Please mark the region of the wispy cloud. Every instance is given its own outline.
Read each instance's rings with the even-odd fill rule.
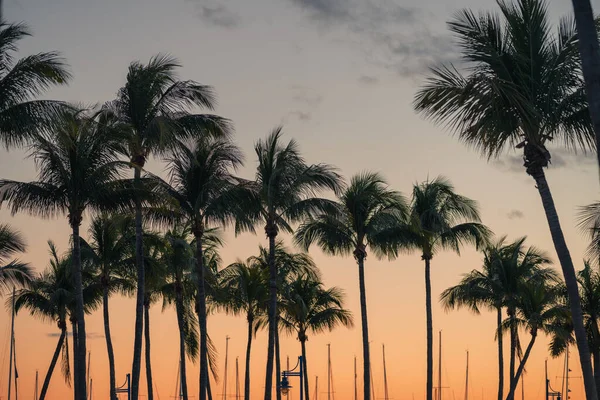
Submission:
[[[553,169],[568,168],[572,168],[586,171],[596,167],[596,159],[593,154],[577,154],[562,148],[554,148],[549,150],[551,154],[551,160],[549,168]],[[519,154],[509,154],[501,157],[493,162],[493,165],[504,171],[518,173],[525,173],[525,170],[523,156]]]
[[[365,75],[361,75],[358,79],[359,82],[366,85],[373,85],[378,83],[379,82],[379,78],[373,76]]]
[[[104,338],[104,335],[94,332],[89,332],[86,334],[86,338],[91,340]],[[59,332],[53,332],[45,334],[47,337],[56,338],[60,337],[61,333]],[[72,332],[68,331],[70,332],[67,332],[67,336],[71,337],[72,336]]]
[[[241,19],[239,15],[231,10],[231,8],[222,1],[212,0],[187,0],[194,3],[197,9],[198,15],[203,21],[215,26],[225,28],[234,28],[241,24]]]
[[[520,210],[515,209],[511,210],[506,214],[507,218],[512,220],[517,219],[523,219],[525,216],[523,212]]]

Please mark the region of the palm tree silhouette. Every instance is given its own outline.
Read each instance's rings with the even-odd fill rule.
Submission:
[[[17,253],[26,251],[26,246],[25,241],[21,234],[6,224],[0,224],[0,287],[6,290],[15,286],[22,286],[26,285],[31,281],[33,274],[29,265],[16,259],[9,259]]]
[[[229,121],[218,116],[207,114],[192,114],[191,110],[196,107],[212,110],[217,102],[212,88],[190,80],[182,81],[177,79],[176,70],[181,66],[176,59],[163,55],[156,55],[145,65],[137,61],[130,64],[125,84],[119,91],[116,99],[104,106],[104,117],[108,120],[117,121],[121,127],[122,139],[126,144],[125,155],[129,157],[134,170],[135,187],[141,188],[142,171],[148,158],[153,155],[162,155],[178,146],[182,139],[201,137],[205,135],[220,137],[228,135],[232,129]],[[136,316],[133,359],[132,363],[131,392],[131,400],[138,400],[141,359],[145,285],[143,257],[142,199],[137,198],[135,213],[137,276]],[[201,391],[199,399],[206,400],[206,394]]]
[[[282,294],[281,307],[282,311],[280,321],[284,329],[297,335],[297,339],[300,341],[304,366],[304,372],[305,398],[309,400],[309,380],[306,350],[306,342],[308,338],[308,331],[317,334],[326,331],[331,331],[339,326],[353,327],[352,313],[348,310],[343,308],[343,300],[344,296],[342,290],[336,287],[325,289],[321,281],[302,276],[287,284]]]
[[[117,161],[117,155],[120,145],[116,140],[115,131],[87,117],[81,112],[65,112],[54,124],[52,132],[39,134],[30,145],[30,155],[35,158],[38,169],[38,181],[26,183],[9,180],[0,180],[0,202],[9,202],[12,214],[22,211],[45,218],[67,214],[69,224],[72,231],[73,264],[76,293],[76,314],[72,316],[78,325],[78,337],[74,338],[76,367],[75,391],[79,399],[85,399],[86,395],[85,363],[86,355],[86,337],[84,311],[80,238],[80,227],[85,211],[90,209],[102,211],[125,209],[130,206],[132,191],[127,181],[121,179],[123,169],[126,165]]]
[[[525,172],[533,178],[541,198],[549,227],[568,291],[587,397],[596,400],[596,392],[578,292],[576,275],[544,169],[550,165],[551,157],[547,144],[558,142],[567,149],[589,150],[595,147],[594,131],[587,103],[576,29],[573,19],[563,18],[555,35],[551,32],[547,4],[540,0],[517,0],[513,3],[499,2],[500,15],[491,12],[479,15],[469,10],[461,10],[449,24],[450,30],[458,39],[463,61],[468,65],[469,75],[464,75],[451,65],[435,67],[425,84],[415,97],[415,109],[433,121],[447,125],[466,143],[478,150],[489,159],[497,157],[506,150],[515,147],[522,150]]]
[[[329,208],[333,202],[323,198],[316,197],[317,192],[328,189],[338,192],[341,187],[340,178],[334,168],[326,164],[307,164],[301,155],[296,140],[290,140],[286,145],[281,142],[282,128],[278,127],[264,140],[259,140],[255,146],[255,151],[258,157],[258,164],[255,181],[245,184],[249,192],[246,201],[240,204],[237,221],[237,230],[254,230],[253,227],[259,223],[265,223],[265,233],[269,241],[269,331],[264,400],[272,400],[273,366],[277,334],[277,298],[278,266],[276,262],[276,239],[280,230],[290,233],[293,231],[291,224],[298,222],[303,218]]]
[[[306,250],[315,242],[327,254],[346,256],[352,254],[358,264],[363,345],[364,399],[371,400],[371,394],[369,340],[364,267],[368,246],[377,257],[387,256],[393,257],[396,253],[387,236],[387,231],[402,225],[406,216],[407,206],[403,196],[398,192],[388,189],[386,182],[379,174],[366,172],[353,177],[348,188],[338,196],[338,202],[324,210],[313,218],[306,220],[298,229],[294,238],[295,242]]]

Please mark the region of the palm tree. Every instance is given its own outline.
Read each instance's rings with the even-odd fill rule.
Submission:
[[[225,268],[222,272],[222,285],[225,289],[225,298],[223,302],[223,307],[229,312],[236,314],[245,314],[248,325],[247,343],[245,365],[244,396],[244,400],[250,400],[250,363],[252,340],[256,333],[257,328],[256,323],[257,318],[261,317],[265,313],[268,300],[268,269],[264,269],[259,263],[237,261]]]
[[[130,249],[134,239],[133,226],[133,218],[117,215],[102,214],[97,216],[92,220],[89,230],[90,244],[82,240],[82,257],[96,268],[95,280],[102,287],[104,331],[106,341],[109,364],[110,390],[109,397],[112,400],[117,400],[116,391],[115,364],[114,352],[110,328],[109,309],[109,296],[114,293],[131,293],[135,288],[135,281],[131,279],[129,272]]]
[[[517,308],[517,324],[528,331],[531,337],[520,363],[513,381],[511,385],[507,400],[514,400],[514,393],[520,378],[537,337],[539,331],[551,335],[555,335],[564,337],[568,336],[568,331],[564,329],[563,321],[569,317],[569,308],[563,305],[559,300],[562,291],[559,285],[551,285],[551,283],[538,280],[532,280],[525,283],[520,289],[521,292]]]
[[[16,259],[9,260],[16,253],[25,251],[26,247],[25,241],[21,234],[6,224],[0,224],[0,287],[6,290],[15,286],[22,286],[26,285],[31,281],[33,274],[29,265]]]
[[[567,148],[587,150],[595,147],[594,133],[586,100],[585,87],[581,74],[581,61],[577,47],[577,33],[572,19],[562,19],[556,36],[551,33],[546,4],[540,0],[518,0],[513,4],[499,2],[501,16],[491,13],[477,15],[469,10],[460,11],[449,24],[450,30],[456,35],[469,74],[462,74],[453,65],[433,68],[431,76],[415,98],[415,109],[436,122],[446,124],[467,144],[474,147],[489,159],[497,157],[506,149],[514,147],[523,151],[525,172],[533,178],[541,198],[556,251],[560,262],[568,292],[584,379],[587,399],[596,399],[590,355],[585,333],[574,267],[564,236],[544,170],[550,163],[550,152],[546,146],[552,142],[559,142]]]
[[[306,350],[306,342],[308,338],[308,331],[317,334],[326,331],[331,331],[340,325],[352,328],[353,324],[352,312],[343,308],[343,291],[336,287],[325,289],[321,281],[305,277],[300,277],[287,285],[281,303],[282,313],[280,320],[284,328],[290,332],[296,333],[301,345],[304,369],[305,399],[309,400],[309,387]]]
[[[458,308],[465,306],[478,315],[482,306],[496,311],[497,317],[496,336],[498,340],[499,381],[498,400],[503,400],[504,369],[503,346],[503,319],[502,312],[505,307],[509,315],[510,343],[510,384],[515,378],[515,364],[518,342],[516,318],[516,309],[521,293],[521,288],[526,282],[534,280],[543,281],[557,280],[554,270],[545,266],[551,262],[545,255],[532,247],[525,249],[523,238],[507,244],[504,237],[498,240],[495,244],[487,246],[484,250],[483,271],[474,270],[464,276],[459,284],[445,290],[440,297],[442,302],[446,309]]]
[[[148,214],[156,219],[165,219],[172,223],[190,226],[195,241],[196,275],[198,276],[196,292],[197,296],[197,306],[200,328],[200,387],[201,397],[205,396],[208,382],[206,287],[205,268],[203,264],[204,240],[205,232],[215,226],[222,226],[234,222],[235,210],[238,204],[244,199],[239,197],[244,192],[239,190],[231,172],[242,165],[243,157],[239,149],[227,139],[216,139],[209,137],[202,137],[190,143],[180,143],[177,149],[167,159],[170,177],[169,182],[162,185],[170,201],[164,206],[148,210]]]
[[[104,211],[115,210],[126,205],[132,193],[126,182],[120,179],[123,165],[117,161],[117,151],[120,146],[115,140],[113,129],[106,129],[77,111],[62,114],[60,121],[56,121],[53,132],[38,135],[30,146],[30,155],[35,158],[38,169],[38,181],[26,183],[9,180],[0,180],[0,203],[5,201],[9,203],[12,214],[22,211],[45,218],[67,214],[72,236],[74,281],[76,290],[76,312],[74,318],[78,325],[78,335],[75,348],[76,371],[75,390],[78,399],[85,399],[86,393],[85,367],[86,347],[80,239],[80,228],[84,212],[89,209]]]
[[[18,51],[18,42],[31,35],[28,26],[22,23],[14,24],[6,23],[0,11],[0,143],[7,148],[23,145],[32,139],[32,135],[47,128],[54,119],[57,113],[67,107],[64,103],[50,100],[36,100],[36,97],[43,93],[52,86],[66,84],[72,75],[67,71],[64,59],[56,52],[46,52],[28,56],[15,61],[14,53]]]
[[[269,333],[264,400],[272,400],[273,366],[277,326],[277,295],[278,267],[275,260],[276,239],[280,229],[291,234],[292,230],[291,224],[301,221],[305,217],[323,211],[331,206],[332,202],[326,199],[316,197],[317,192],[328,189],[338,192],[341,188],[341,180],[334,168],[326,164],[308,164],[301,155],[296,140],[290,140],[286,145],[281,142],[282,128],[278,127],[264,140],[259,140],[255,146],[255,151],[258,157],[258,164],[255,181],[246,185],[251,193],[246,202],[240,203],[237,221],[237,230],[245,229],[253,231],[253,227],[259,223],[264,223],[266,235],[269,241]]]
[[[330,209],[324,210],[313,218],[307,220],[298,228],[294,239],[296,243],[306,250],[315,242],[325,252],[332,255],[346,256],[352,254],[358,265],[363,346],[364,400],[371,400],[369,339],[364,266],[368,246],[379,257],[386,256],[394,257],[395,252],[385,234],[386,230],[401,225],[407,211],[406,202],[400,193],[389,189],[384,179],[379,174],[366,172],[352,177],[349,187],[338,196],[338,202]]]
[[[207,135],[220,137],[228,135],[231,130],[229,121],[214,115],[194,114],[189,113],[195,106],[212,110],[217,102],[212,88],[190,80],[182,81],[177,79],[176,71],[180,66],[176,59],[163,55],[158,55],[151,58],[149,63],[145,65],[137,61],[130,64],[125,86],[120,89],[115,100],[105,105],[104,114],[108,120],[117,120],[122,126],[122,140],[128,145],[125,153],[134,169],[134,179],[136,187],[141,187],[142,171],[148,158],[153,155],[161,155],[177,146],[180,139]],[[142,200],[137,198],[135,209],[137,287],[134,350],[132,366],[131,395],[132,400],[138,400],[141,356],[145,283],[143,261]],[[207,400],[202,395],[199,400]]]

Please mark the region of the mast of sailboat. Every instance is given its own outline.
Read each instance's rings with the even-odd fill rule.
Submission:
[[[566,389],[565,394],[563,397],[564,400],[569,400],[569,370],[569,346],[567,343],[566,350],[566,366],[565,383]]]
[[[328,352],[328,358],[327,377],[327,400],[331,400],[331,365],[330,344],[327,344]]]
[[[438,400],[442,400],[442,332],[440,329],[439,334],[439,359],[438,364],[439,362],[438,369]]]
[[[235,399],[237,400],[239,397],[240,382],[239,381],[239,364],[238,366],[239,361],[239,357],[237,355],[236,357],[236,380]]]
[[[371,383],[372,399],[376,399],[375,393],[375,389],[373,377],[373,368],[370,368],[370,379]],[[369,342],[369,348],[371,343],[372,342]]]
[[[15,308],[15,299],[16,291],[14,286],[13,288],[11,320],[11,329],[10,344],[9,367],[8,390],[8,394],[7,399],[10,400],[11,398],[11,394],[12,376],[14,356],[13,354],[14,350],[14,330]]]
[[[289,371],[290,369],[289,356],[288,354],[287,359],[286,370]],[[288,392],[286,396],[286,400],[289,400],[290,398],[290,392],[292,391],[288,391]]]
[[[92,351],[88,352],[88,356],[87,375],[87,387],[89,392],[87,396],[89,399],[91,391],[90,388],[90,366],[91,356],[91,352]]]
[[[34,399],[34,400],[38,400],[39,396],[38,395],[38,370],[36,370],[35,383],[35,387],[34,394],[35,392]]]
[[[318,376],[316,376],[315,385],[315,391],[314,400],[318,400]]]
[[[354,400],[358,400],[357,380],[357,359],[355,354],[354,359]]]
[[[88,399],[91,400],[92,400],[92,393],[93,395],[92,388],[93,381],[90,377],[89,391],[89,395]]]
[[[465,388],[465,392],[464,399],[467,400],[468,400],[468,390],[469,372],[469,352],[467,349],[466,354],[466,375]]]
[[[385,400],[389,400],[388,386],[387,381],[386,359],[385,356],[385,345],[383,344],[382,343],[383,360],[383,364],[384,384],[384,398]]]
[[[226,335],[226,344],[225,363],[225,367],[224,365],[225,371],[224,375],[223,388],[223,400],[227,400],[227,382],[228,362],[228,343],[230,339],[230,337]]]

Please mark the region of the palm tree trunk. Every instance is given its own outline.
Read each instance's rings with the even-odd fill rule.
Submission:
[[[109,363],[110,389],[110,400],[117,400],[116,391],[116,386],[115,365],[114,352],[112,342],[110,329],[109,314],[109,299],[108,286],[104,284],[103,291],[103,307],[104,327]]]
[[[597,389],[600,388],[600,351],[597,350],[593,352],[594,370],[594,375],[596,387]],[[599,398],[600,397],[600,393],[598,393]]]
[[[136,244],[135,251],[137,274],[137,283],[136,306],[135,318],[134,341],[134,348],[132,365],[131,386],[131,400],[138,400],[139,392],[139,386],[141,367],[142,340],[143,330],[144,308],[145,286],[145,273],[143,255],[143,240],[142,217],[142,205],[138,195],[136,196],[135,205],[135,224]],[[134,185],[136,188],[140,187],[141,181],[141,166],[134,167]]]
[[[180,367],[181,387],[181,392],[183,396],[183,400],[188,400],[187,382],[186,375],[186,364],[185,359],[186,355],[185,350],[185,336],[186,328],[183,319],[183,302],[181,290],[181,287],[178,286],[176,296],[176,310],[179,332]]]
[[[39,400],[44,400],[49,386],[50,381],[60,353],[64,341],[66,336],[66,325],[61,331],[59,339],[48,370],[44,380],[40,395]]]
[[[574,329],[585,387],[586,396],[588,400],[598,400],[592,368],[591,361],[591,356],[587,339],[586,331],[584,326],[578,286],[575,271],[569,250],[566,243],[550,189],[546,180],[545,174],[542,168],[537,168],[532,174],[540,194],[546,215],[554,245],[560,262],[567,290]]]
[[[514,313],[514,310],[509,311],[510,325],[510,353],[509,376],[509,387],[513,386],[515,380],[515,376],[517,344],[517,334],[518,334],[517,330],[516,321]]]
[[[361,316],[362,327],[363,355],[363,376],[364,400],[371,400],[370,369],[370,356],[367,311],[366,294],[364,271],[364,257],[361,253],[357,258],[359,270],[359,282],[360,294]]]
[[[596,29],[595,18],[590,0],[572,0],[574,11],[577,30],[579,49],[581,55],[583,76],[585,81],[588,104],[590,114],[596,136],[596,148],[600,150],[600,48]],[[600,167],[600,152],[597,152],[598,162]]]
[[[145,337],[145,357],[146,367],[147,389],[148,394],[147,396],[148,400],[153,400],[153,382],[151,364],[151,351],[150,338],[149,305],[150,307],[149,300],[144,302],[144,317],[145,321],[144,325]]]
[[[426,381],[427,387],[427,400],[433,400],[433,333],[432,310],[432,292],[431,285],[430,262],[430,257],[424,257],[425,263],[425,276],[426,298],[426,313],[427,357],[427,377]]]
[[[264,400],[272,400],[273,373],[275,346],[275,336],[277,328],[276,324],[277,316],[277,267],[275,261],[275,246],[276,230],[271,227],[268,223],[266,230],[268,235],[269,243],[269,268],[270,278],[269,283],[270,297],[268,310],[269,314],[268,318],[269,322],[268,348],[265,383],[265,391]]]
[[[85,400],[87,395],[86,386],[86,335],[84,313],[83,291],[80,242],[79,232],[79,228],[81,221],[81,216],[75,216],[72,220],[73,260],[73,269],[75,292],[75,310],[77,321],[78,340],[77,347],[77,352],[74,356],[78,361],[77,367],[78,371],[79,395],[78,400]]]
[[[275,353],[276,385],[276,400],[281,400],[280,384],[281,374],[280,348],[280,340],[279,329],[276,329],[275,334]],[[278,326],[278,315],[276,321],[276,326]]]
[[[307,364],[306,351],[306,344],[305,346],[306,339],[302,340],[301,341],[301,347],[303,363],[304,375],[303,380],[304,378],[304,398],[305,400],[309,400],[309,385]]]
[[[508,395],[507,400],[514,400],[514,393],[518,384],[518,383],[523,371],[537,336],[537,332],[532,332],[532,336],[522,359],[519,366],[513,381],[511,385],[510,391]]]
[[[200,389],[199,400],[207,400],[207,389],[209,377],[208,370],[207,325],[206,299],[205,286],[205,272],[203,254],[203,226],[197,226],[194,232],[196,243],[196,260],[198,281],[197,294],[197,310],[199,322],[200,338],[200,375],[199,379]]]
[[[503,346],[502,323],[502,308],[498,306],[497,311],[497,320],[498,354],[498,369],[499,373],[498,378],[498,400],[503,400],[504,372]]]
[[[250,400],[250,368],[251,350],[253,334],[253,318],[248,316],[248,333],[246,354],[245,367],[245,379],[244,396],[244,400]]]
[[[79,370],[78,366],[79,362],[77,355],[78,351],[78,338],[77,325],[76,318],[71,317],[72,329],[72,333],[73,341],[72,339],[73,351],[73,375],[74,395],[74,399],[79,400],[79,394],[80,390],[79,381]]]

